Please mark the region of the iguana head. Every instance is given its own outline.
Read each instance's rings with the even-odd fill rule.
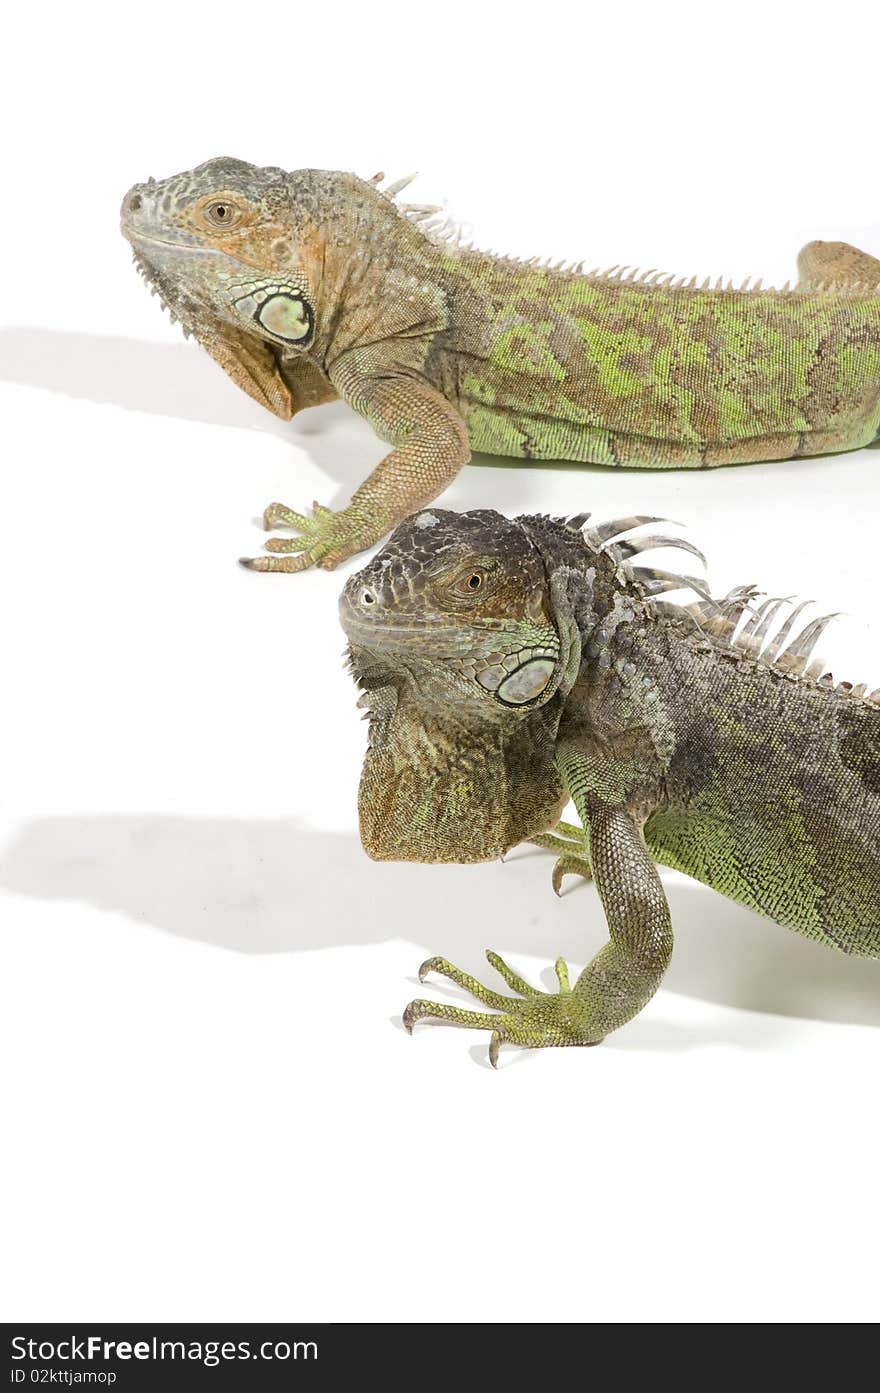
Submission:
[[[375,666],[413,683],[420,699],[439,705],[475,707],[485,713],[525,712],[544,702],[555,689],[562,645],[551,612],[548,577],[542,555],[522,523],[485,509],[461,514],[432,508],[410,517],[396,529],[384,550],[347,582],[340,600],[340,618],[350,642],[354,669],[360,674]]]
[[[304,213],[298,217],[292,209],[289,176],[281,169],[256,167],[231,158],[217,158],[169,179],[136,184],[126,195],[121,208],[121,230],[132,246],[137,267],[187,333],[192,333],[249,393],[283,417],[290,414],[290,398],[277,366],[283,352],[308,349],[314,337],[316,284],[321,253],[316,234]]]

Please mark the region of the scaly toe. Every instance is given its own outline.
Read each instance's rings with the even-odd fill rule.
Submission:
[[[297,573],[306,569],[313,564],[308,554],[294,556],[261,556],[253,558],[241,557],[238,563],[245,568],[257,572],[270,572]]]
[[[338,550],[330,552],[316,563],[321,568],[329,571],[335,569],[340,562],[348,558],[351,552],[347,551]]]
[[[264,544],[265,550],[275,553],[295,553],[305,551],[309,544],[307,539],[303,537],[289,538],[270,537]]]
[[[266,507],[263,513],[263,526],[265,530],[270,530],[274,527],[280,525],[296,527],[300,527],[307,524],[308,520],[305,516],[298,513],[278,502],[273,502]]]
[[[568,967],[564,958],[560,956],[556,961],[555,966],[555,970],[561,993],[567,993],[571,991]]]
[[[506,963],[494,950],[486,950],[486,957],[491,966],[496,970],[509,987],[523,997],[527,998],[536,997],[542,994],[534,988],[512,969]]]

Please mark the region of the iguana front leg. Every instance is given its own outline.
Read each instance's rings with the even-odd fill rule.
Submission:
[[[317,564],[329,570],[359,550],[370,547],[402,519],[431,501],[448,485],[471,455],[466,426],[454,407],[424,379],[399,372],[386,377],[363,375],[349,367],[330,373],[334,386],[374,427],[380,436],[395,446],[354,494],[348,506],[338,513],[316,505],[310,518],[277,503],[270,505],[263,517],[267,528],[281,523],[297,530],[293,538],[272,538],[265,544],[269,551],[296,555],[261,557],[242,561],[254,570],[296,572]]]
[[[500,1010],[497,1015],[472,1012],[419,999],[409,1004],[403,1018],[409,1030],[419,1018],[434,1017],[458,1024],[491,1030],[490,1059],[494,1065],[501,1043],[508,1042],[530,1047],[595,1044],[637,1015],[659,987],[673,950],[670,913],[658,874],[633,814],[624,806],[610,806],[580,793],[575,761],[562,771],[576,784],[570,789],[590,837],[590,861],[608,922],[610,939],[569,990],[565,963],[558,961],[559,993],[539,993],[517,979],[508,982],[523,992],[523,999],[507,998],[483,988],[441,959],[428,959],[419,974],[434,970],[463,986],[481,1001]]]

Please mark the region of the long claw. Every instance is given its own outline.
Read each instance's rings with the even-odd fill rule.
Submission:
[[[443,964],[445,960],[439,957],[434,957],[426,960],[421,964],[418,970],[418,976],[420,983],[424,983],[428,974]]]
[[[555,864],[552,874],[552,886],[556,896],[561,896],[563,878],[567,875],[579,875],[588,881],[592,880],[592,875],[586,867],[582,858],[570,856],[560,856]]]
[[[254,558],[243,557],[239,558],[239,562],[244,568],[260,572],[274,572],[295,573],[306,569],[312,564],[307,556],[295,556],[278,557],[262,556]]]
[[[489,1061],[492,1067],[497,1069],[498,1065],[498,1057],[502,1040],[502,1036],[500,1032],[496,1030],[491,1035],[489,1046]]]

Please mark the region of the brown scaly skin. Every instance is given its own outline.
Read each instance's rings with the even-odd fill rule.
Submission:
[[[359,797],[362,842],[374,859],[461,862],[491,860],[526,839],[558,852],[554,886],[570,871],[593,876],[607,917],[610,940],[571,987],[566,964],[558,960],[559,994],[538,993],[490,952],[489,959],[517,996],[490,990],[440,957],[422,964],[466,988],[490,1013],[419,1000],[406,1007],[405,1024],[426,1016],[491,1030],[491,1062],[504,1040],[527,1046],[593,1044],[640,1012],[662,981],[672,950],[671,918],[655,863],[674,867],[786,926],[844,952],[880,957],[880,694],[834,682],[808,659],[828,617],[797,628],[797,613],[775,598],[759,604],[752,586],[713,600],[699,580],[629,562],[662,543],[697,550],[680,538],[628,535],[654,518],[632,517],[584,530],[584,521],[431,510],[400,525],[383,551],[345,585],[339,611],[371,726]],[[686,608],[656,598],[685,584],[702,597]],[[558,822],[569,797],[577,807],[582,829]]]
[[[880,431],[880,261],[841,243],[812,243],[801,252],[796,290],[733,289],[617,270],[602,275],[515,261],[459,246],[427,218],[433,210],[393,203],[394,192],[340,172],[263,168],[222,157],[171,179],[133,186],[122,204],[122,227],[141,271],[172,312],[243,389],[282,418],[341,395],[393,448],[340,513],[317,507],[311,519],[275,503],[265,511],[265,526],[290,526],[298,535],[268,540],[267,550],[289,553],[248,563],[259,569],[297,571],[313,564],[329,567],[380,539],[398,520],[437,497],[469,458],[471,448],[509,456],[649,467],[700,467],[848,450],[870,443]]]

